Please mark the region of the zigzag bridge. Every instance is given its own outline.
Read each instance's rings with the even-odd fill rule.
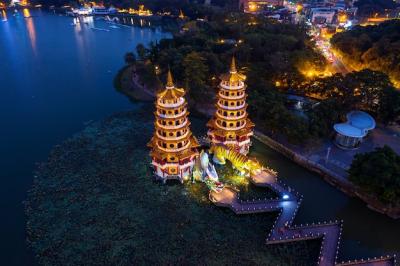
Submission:
[[[222,207],[227,207],[237,214],[244,214],[270,212],[280,212],[276,220],[272,229],[266,239],[266,244],[272,244],[323,238],[317,264],[323,266],[344,265],[381,266],[396,265],[396,259],[395,255],[369,259],[365,260],[357,260],[337,263],[339,246],[342,228],[342,221],[327,222],[315,224],[300,225],[300,226],[293,225],[293,221],[302,201],[302,196],[278,181],[275,175],[267,170],[263,170],[250,176],[250,180],[254,185],[271,189],[279,195],[285,195],[285,199],[271,199],[247,201],[240,200],[238,192],[233,187],[225,186],[220,193],[210,190],[209,198],[216,205]]]

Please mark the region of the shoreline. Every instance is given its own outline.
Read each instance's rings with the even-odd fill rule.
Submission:
[[[270,148],[285,156],[292,161],[308,170],[317,174],[322,177],[324,181],[338,189],[350,197],[357,197],[365,203],[369,209],[385,215],[393,219],[400,219],[400,207],[389,207],[349,181],[348,181],[346,177],[339,174],[329,169],[318,163],[314,162],[270,137],[255,129],[254,134],[254,138]],[[129,89],[123,88],[118,88],[119,91],[130,98],[139,101],[150,101],[149,97],[155,97],[155,93],[137,83],[139,78],[139,77],[136,73],[134,77],[131,81]],[[194,105],[195,112],[206,117],[210,117],[212,112],[210,109],[206,110]],[[130,67],[124,67],[121,71],[125,71]]]

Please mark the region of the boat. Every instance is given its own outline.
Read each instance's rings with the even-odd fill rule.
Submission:
[[[72,9],[71,11],[67,11],[66,14],[72,16],[87,16],[92,14],[92,9],[90,8],[81,7],[83,8]]]
[[[108,8],[108,9],[102,6],[95,6],[93,7],[92,8],[92,14],[95,15],[106,15],[113,14],[117,13],[117,9],[116,9],[113,7]]]
[[[107,15],[109,14],[109,10],[106,8],[102,6],[95,6],[93,7],[92,8],[92,14],[95,15]]]

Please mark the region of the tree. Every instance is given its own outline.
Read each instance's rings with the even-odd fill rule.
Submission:
[[[386,87],[380,99],[380,103],[379,110],[380,120],[385,124],[389,124],[390,122],[398,120],[400,116],[400,91],[396,90],[391,87]]]
[[[136,57],[134,53],[130,52],[129,52],[125,54],[124,59],[126,64],[129,65],[133,65],[136,61]]]
[[[368,153],[358,154],[355,156],[353,161],[349,170],[349,180],[359,186],[366,191],[376,195],[380,200],[394,205],[400,203],[400,156],[393,151],[389,146],[383,146],[385,147],[378,148],[373,151]]]
[[[331,41],[332,46],[335,50],[342,58],[345,63],[353,67],[354,69],[359,70],[368,68],[376,71],[380,71],[388,75],[393,83],[398,87],[400,87],[400,62],[399,58],[400,50],[400,22],[397,20],[390,20],[375,26],[370,26],[366,27],[356,26],[351,30],[335,34]],[[386,1],[393,3],[391,0],[384,0]]]
[[[146,57],[148,53],[148,52],[144,45],[140,43],[136,47],[136,51],[140,60],[144,60]]]
[[[395,121],[400,115],[400,92],[393,87],[387,75],[381,72],[365,69],[358,72],[353,72],[346,75],[336,74],[330,77],[313,80],[300,87],[297,92],[315,96],[321,98],[320,103],[317,107],[310,111],[309,114],[311,125],[311,133],[316,132],[319,136],[324,132],[327,134],[331,129],[333,124],[351,110],[360,109],[371,113],[376,119],[385,124]]]
[[[182,64],[184,71],[184,78],[186,86],[189,90],[190,95],[194,100],[199,101],[205,100],[204,99],[205,93],[207,88],[207,80],[209,76],[208,67],[205,62],[205,58],[201,54],[197,52],[191,52],[185,56],[182,62]]]

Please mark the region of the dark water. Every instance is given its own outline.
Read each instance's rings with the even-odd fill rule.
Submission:
[[[0,11],[0,170],[0,204],[1,208],[0,229],[0,265],[28,265],[32,263],[32,257],[25,243],[25,225],[22,201],[26,198],[26,191],[30,188],[35,163],[45,159],[52,146],[58,143],[85,127],[84,123],[91,120],[99,120],[114,112],[132,109],[132,104],[123,96],[115,92],[112,85],[113,78],[118,70],[123,64],[123,56],[126,51],[134,50],[138,43],[146,43],[169,35],[147,29],[127,27],[114,28],[102,21],[90,21],[77,26],[71,25],[73,18],[50,14],[39,11],[21,11],[15,16],[9,11],[5,22],[4,14]],[[109,30],[94,30],[89,27]],[[31,15],[31,19],[23,17]]]
[[[51,147],[83,128],[86,121],[98,120],[114,112],[132,109],[134,106],[112,88],[112,80],[122,63],[122,57],[126,51],[133,50],[138,43],[159,39],[167,35],[146,29],[122,27],[115,29],[105,22],[95,20],[76,26],[71,25],[74,19],[31,10],[32,18],[25,18],[22,10],[17,17],[7,13],[7,21],[0,21],[0,130],[0,204],[1,208],[0,231],[0,265],[32,265],[33,258],[25,243],[25,224],[22,201],[26,198],[26,191],[30,188],[35,162],[44,161]],[[400,250],[400,223],[368,210],[359,200],[349,198],[324,182],[317,176],[292,163],[255,140],[252,154],[279,171],[281,178],[304,195],[305,199],[296,219],[297,223],[338,219],[345,219],[342,245],[340,254],[344,259],[360,257],[366,255],[375,256]]]
[[[278,175],[284,182],[302,194],[304,198],[295,220],[295,224],[304,224],[308,223],[338,220],[344,220],[341,244],[339,254],[339,260],[346,260],[358,258],[362,258],[393,254],[400,252],[400,220],[394,220],[378,213],[374,212],[367,208],[363,202],[355,198],[349,198],[345,194],[334,188],[327,183],[320,177],[291,162],[283,156],[268,148],[257,140],[253,141],[252,155],[260,159],[260,161],[278,171]]]

